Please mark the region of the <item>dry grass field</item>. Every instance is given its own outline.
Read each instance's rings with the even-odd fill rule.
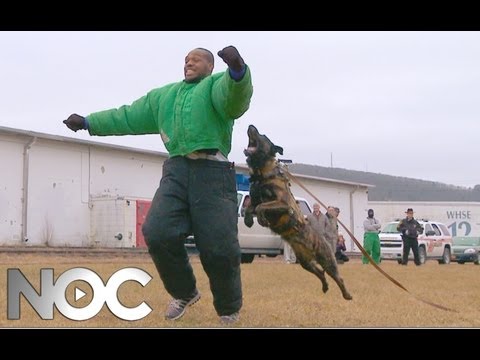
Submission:
[[[258,258],[251,264],[242,264],[242,274],[244,305],[241,314],[241,321],[233,326],[243,328],[463,328],[480,327],[480,267],[472,264],[459,265],[455,263],[440,266],[436,261],[430,261],[424,266],[416,268],[412,262],[406,267],[385,260],[380,266],[388,273],[403,284],[412,294],[455,310],[455,312],[444,311],[421,302],[391,283],[370,265],[363,265],[356,258],[340,267],[341,274],[353,298],[352,302],[344,300],[336,284],[327,276],[331,288],[326,294],[322,293],[320,280],[297,265],[287,265],[279,258]],[[90,254],[4,253],[0,255],[0,327],[7,328],[13,327],[30,328],[62,327],[119,328],[131,327],[152,328],[212,328],[221,326],[214,310],[208,281],[197,256],[191,257],[202,299],[188,310],[184,317],[176,322],[167,322],[162,316],[169,297],[163,287],[148,254]],[[125,267],[138,267],[149,273],[154,279],[144,288],[133,282],[127,282],[120,288],[119,295],[121,302],[127,306],[136,306],[144,300],[153,310],[149,315],[139,321],[123,321],[112,314],[105,305],[98,315],[86,321],[73,321],[66,318],[55,309],[54,320],[42,320],[22,296],[20,320],[7,320],[7,268],[19,268],[38,291],[40,268],[55,268],[55,279],[64,271],[74,267],[85,267],[95,271],[105,279],[118,270]],[[76,306],[81,307],[87,306],[92,298],[91,291],[86,283],[76,281],[67,288],[67,298],[73,303],[73,290],[76,285],[88,295],[77,302]]]

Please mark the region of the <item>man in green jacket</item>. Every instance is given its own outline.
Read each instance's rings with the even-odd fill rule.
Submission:
[[[160,134],[169,155],[163,166],[163,175],[142,229],[151,256],[167,291],[173,298],[168,305],[165,315],[166,319],[176,320],[183,316],[187,307],[200,299],[200,295],[184,244],[187,235],[193,232],[203,267],[209,278],[214,307],[223,325],[238,321],[242,301],[240,266],[241,250],[238,242],[237,217],[237,197],[234,165],[226,158],[230,152],[234,120],[242,116],[248,109],[253,91],[250,70],[235,47],[229,46],[218,52],[218,56],[229,66],[226,72],[213,74],[214,56],[209,50],[197,48],[189,52],[185,59],[183,81],[166,85],[151,91],[131,104],[108,110],[92,113],[85,118],[73,113],[64,122],[73,132],[84,128],[92,135],[121,135]]]

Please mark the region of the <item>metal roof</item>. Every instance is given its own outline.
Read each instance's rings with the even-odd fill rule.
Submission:
[[[71,137],[49,134],[27,130],[13,128],[0,126],[0,134],[21,135],[31,137],[35,137],[55,141],[72,143],[84,145],[124,151],[129,151],[138,153],[155,155],[159,156],[168,157],[168,153],[144,149],[112,144],[89,140],[79,139]],[[338,183],[348,185],[367,187],[375,187],[375,185],[333,179],[313,176],[299,174],[293,173],[296,177],[300,178],[316,180],[333,183]],[[249,167],[245,164],[235,164],[236,167],[248,171]]]
[[[367,187],[367,188],[371,187],[375,187],[375,185],[362,183],[347,181],[340,180],[327,178],[313,176],[300,174],[291,172],[295,177],[300,178],[316,180],[334,183],[338,183],[348,185]],[[249,167],[245,164],[236,164],[234,165],[238,168],[244,169],[248,171]]]
[[[45,139],[55,141],[72,143],[90,146],[94,146],[118,150],[127,151],[146,154],[157,155],[168,157],[168,153],[164,152],[157,151],[125,146],[95,141],[90,140],[78,139],[71,137],[56,135],[49,134],[26,130],[6,127],[0,126],[0,134],[9,134],[20,135]]]

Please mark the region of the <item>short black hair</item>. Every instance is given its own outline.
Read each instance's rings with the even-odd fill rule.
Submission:
[[[214,57],[213,53],[209,50],[201,47],[199,47],[195,49],[200,50],[201,50],[207,53],[208,60],[214,65]]]

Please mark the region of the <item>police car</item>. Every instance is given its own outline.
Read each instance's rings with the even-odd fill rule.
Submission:
[[[442,223],[425,219],[417,219],[424,229],[424,233],[418,236],[419,256],[421,265],[425,263],[427,259],[433,259],[438,260],[439,264],[449,264],[451,260],[452,246],[452,238],[446,226]],[[397,260],[399,264],[402,262],[403,247],[403,243],[400,232],[397,229],[400,219],[394,221],[387,223],[379,234],[381,249],[381,256],[382,260]],[[410,250],[409,259],[413,259],[413,252]]]

